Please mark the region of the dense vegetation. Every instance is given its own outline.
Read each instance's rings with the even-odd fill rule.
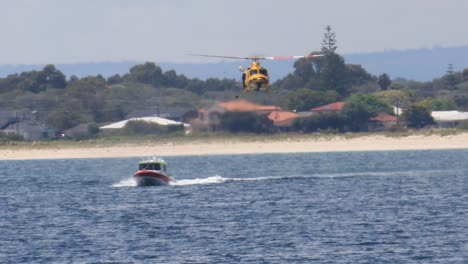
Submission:
[[[25,113],[34,112],[37,118],[49,126],[59,130],[67,129],[82,123],[92,124],[120,120],[137,111],[152,111],[156,113],[166,113],[176,109],[182,109],[187,112],[195,110],[210,101],[219,100],[231,100],[240,94],[240,85],[236,80],[215,78],[204,80],[188,78],[171,70],[164,72],[156,63],[148,62],[131,67],[128,73],[105,78],[99,75],[80,78],[73,76],[67,77],[53,65],[47,65],[42,70],[19,73],[0,78],[0,110],[9,110]],[[408,121],[409,126],[420,127],[434,122],[427,118],[427,113],[431,110],[468,110],[468,69],[455,73],[450,65],[445,75],[430,82],[418,82],[400,79],[392,79],[385,73],[374,77],[359,65],[346,64],[342,56],[337,53],[337,39],[330,27],[326,27],[321,52],[325,56],[312,59],[298,59],[294,65],[294,72],[272,84],[273,95],[254,93],[247,95],[249,100],[265,104],[274,104],[290,110],[305,111],[315,107],[339,100],[348,102],[342,114],[299,120],[294,126],[305,131],[314,131],[318,129],[332,128],[341,131],[345,126],[350,130],[357,131],[362,129],[363,123],[378,112],[390,112],[389,104],[412,110],[404,116]],[[269,123],[256,116],[242,115],[237,116],[226,114],[222,125],[227,130],[236,131],[240,128],[235,123],[245,119],[252,123],[252,127],[244,127],[237,131],[264,132]]]

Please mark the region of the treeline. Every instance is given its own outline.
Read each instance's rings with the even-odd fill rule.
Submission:
[[[237,85],[235,81],[230,79],[221,79],[211,78],[204,81],[197,79],[190,79],[182,75],[178,74],[173,70],[163,71],[159,66],[152,62],[147,62],[140,65],[136,65],[129,69],[129,73],[122,75],[116,74],[106,79],[101,75],[85,77],[81,79],[73,75],[67,80],[65,75],[53,65],[48,65],[39,71],[33,70],[33,71],[10,75],[5,78],[0,78],[0,93],[13,92],[11,91],[38,93],[46,91],[49,89],[66,89],[75,83],[81,81],[88,81],[108,85],[112,85],[126,83],[136,83],[147,84],[157,88],[166,87],[179,88],[187,90],[199,95],[211,91],[216,91],[235,90]]]
[[[342,56],[336,53],[337,43],[335,35],[328,26],[324,35],[321,53],[326,56],[310,59],[300,59],[295,62],[293,72],[273,85],[274,89],[289,91],[284,105],[290,110],[305,111],[324,104],[340,100],[344,101],[354,94],[375,94],[393,105],[405,108],[415,105],[423,106],[430,110],[468,110],[468,68],[460,72],[455,72],[452,65],[448,65],[446,74],[429,82],[419,82],[401,79],[392,79],[386,72],[376,77],[370,74],[359,65],[346,64]]]
[[[190,79],[178,74],[172,70],[163,72],[161,68],[154,63],[148,62],[133,67],[123,76],[115,75],[106,79],[100,75],[79,78],[72,76],[67,80],[66,76],[53,65],[48,65],[39,71],[33,71],[10,75],[5,78],[0,78],[0,110],[9,110],[20,111],[24,113],[37,112],[37,116],[51,127],[61,130],[70,128],[81,123],[99,123],[120,120],[135,111],[150,110],[163,113],[168,109],[181,108],[194,111],[199,105],[203,97],[210,97],[212,93],[232,92],[237,91],[236,81],[228,79],[210,79],[206,80]]]
[[[205,80],[189,78],[172,70],[164,71],[153,61],[131,67],[128,73],[105,78],[101,75],[79,78],[75,76],[67,77],[53,65],[47,65],[42,70],[25,72],[0,78],[0,110],[11,110],[27,113],[34,112],[37,118],[53,128],[61,130],[67,129],[82,123],[91,124],[121,120],[137,111],[150,111],[163,114],[173,109],[182,109],[187,112],[194,111],[209,101],[220,101],[233,100],[241,91],[239,80],[213,78]],[[299,112],[337,101],[351,102],[361,95],[370,95],[387,104],[406,109],[419,108],[426,110],[468,110],[468,68],[461,72],[454,72],[452,65],[448,66],[446,74],[430,82],[418,82],[400,79],[394,79],[384,73],[378,76],[371,75],[359,65],[347,64],[341,55],[336,52],[338,47],[335,33],[327,26],[323,39],[321,53],[322,57],[297,60],[294,65],[294,72],[272,84],[272,96],[265,93],[248,93],[248,100],[264,104],[273,104],[289,110]],[[345,118],[347,126],[355,130],[362,125],[360,120],[373,111],[368,109],[367,113],[348,114]],[[327,120],[304,120],[310,125],[296,124],[307,131],[312,127],[322,127]],[[232,117],[226,116],[225,126],[229,127]],[[262,124],[250,130],[263,131]],[[329,118],[343,121],[343,116]],[[255,123],[260,124],[264,122],[255,117]],[[252,117],[243,117],[253,122]],[[334,126],[340,131],[340,126]]]

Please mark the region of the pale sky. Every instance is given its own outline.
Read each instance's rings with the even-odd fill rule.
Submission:
[[[337,36],[339,53],[343,54],[402,49],[463,46],[468,44],[468,35],[466,31],[468,24],[468,0],[273,0],[85,0],[0,0],[0,64],[26,64],[139,61],[174,62],[214,62],[219,60],[187,56],[191,53],[237,56],[260,55],[270,56],[289,55],[301,55],[320,49],[325,26],[330,25]]]

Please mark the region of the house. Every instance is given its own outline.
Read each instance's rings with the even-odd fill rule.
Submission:
[[[11,124],[2,131],[5,133],[9,133],[16,134],[22,137],[26,140],[35,140],[50,139],[54,139],[58,137],[58,131],[49,128],[43,124],[37,121],[33,120],[24,120],[19,122]]]
[[[387,130],[392,127],[396,125],[398,120],[397,116],[390,115],[385,113],[380,113],[375,117],[373,117],[369,119],[368,128],[369,131],[380,131]]]
[[[191,112],[197,111],[195,109],[190,107],[181,106],[179,107],[165,107],[161,110],[157,108],[153,109],[137,110],[133,111],[126,116],[125,119],[137,118],[148,117],[159,117],[176,121],[181,122],[187,122],[187,116],[190,116]]]
[[[140,118],[133,118],[124,120],[114,123],[99,127],[101,128],[99,129],[106,130],[121,129],[125,127],[126,124],[130,121],[142,121],[154,123],[165,126],[172,125],[183,125],[187,130],[190,126],[191,125],[184,123],[167,119],[159,117],[142,117]]]
[[[452,111],[432,111],[431,114],[437,124],[438,127],[448,128],[452,128],[458,126],[459,122],[464,120],[468,120],[468,112]]]
[[[280,107],[272,105],[264,105],[253,103],[243,99],[231,101],[223,102],[219,102],[207,107],[202,108],[198,110],[198,118],[193,119],[190,123],[194,130],[203,131],[218,131],[221,120],[221,116],[226,112],[252,112],[256,113],[260,115],[268,115],[270,112],[282,110]]]
[[[255,112],[258,114],[266,114],[272,111],[278,110],[282,108],[272,105],[262,105],[250,102],[246,100],[240,99],[242,100],[237,100],[219,103],[219,106],[226,110],[224,111],[237,112]]]
[[[83,124],[79,124],[76,126],[71,128],[64,131],[63,132],[63,136],[67,138],[71,138],[76,139],[82,138],[90,134],[89,129],[89,124],[85,123],[81,123]]]
[[[345,104],[345,102],[339,101],[338,102],[334,102],[329,104],[314,108],[310,109],[311,112],[317,113],[332,112],[336,112],[341,111]]]
[[[279,128],[281,130],[288,130],[292,127],[293,123],[294,120],[300,117],[300,115],[296,113],[288,111],[279,110],[275,110],[275,111],[270,112],[268,116],[268,119],[272,120],[275,127]]]

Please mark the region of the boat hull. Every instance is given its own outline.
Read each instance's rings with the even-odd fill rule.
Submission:
[[[164,174],[160,172],[148,170],[141,170],[137,172],[133,175],[133,176],[138,186],[148,186],[163,185],[167,185],[174,180],[169,177],[169,176]]]

